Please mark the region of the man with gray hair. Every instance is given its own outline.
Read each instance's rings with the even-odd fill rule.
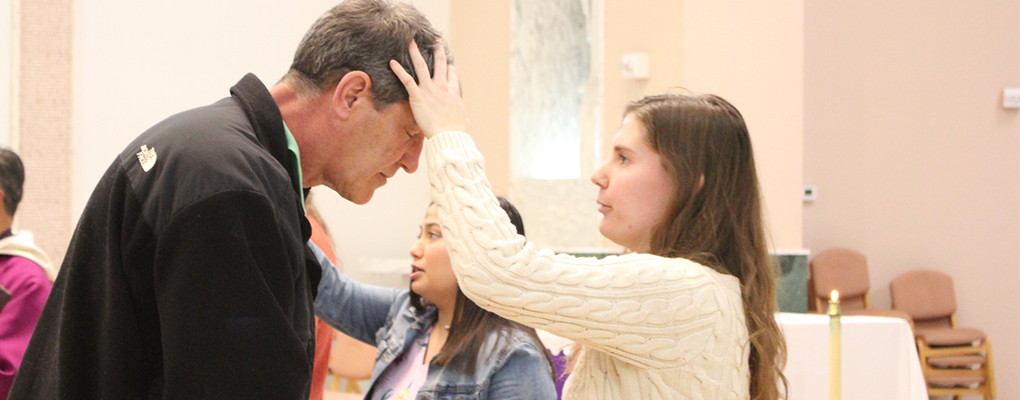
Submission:
[[[0,213],[0,287],[9,294],[6,305],[0,308],[0,400],[6,399],[16,374],[20,366],[42,310],[50,293],[55,272],[50,267],[48,259],[41,249],[36,246],[30,233],[26,231],[14,233],[12,229],[13,219],[22,197],[25,176],[24,167],[18,155],[8,148],[0,148],[0,200],[3,204],[3,209]]]
[[[347,0],[321,16],[304,37],[284,78],[269,89],[251,73],[242,78],[222,101],[172,116],[144,132],[121,153],[105,173],[84,210],[50,298],[10,396],[15,399],[308,399],[314,348],[312,303],[322,269],[307,253],[310,228],[301,205],[305,188],[324,184],[352,202],[362,204],[401,169],[415,172],[424,139],[411,113],[406,91],[387,65],[393,59],[413,71],[407,50],[412,39],[423,48],[430,63],[434,51],[443,51],[438,34],[423,15],[409,5],[382,0]]]

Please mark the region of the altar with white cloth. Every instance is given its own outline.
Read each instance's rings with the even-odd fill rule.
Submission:
[[[905,320],[896,318],[861,316],[842,316],[842,344],[841,348],[842,366],[842,400],[870,399],[899,400],[929,400],[911,328]],[[777,313],[777,320],[784,333],[787,346],[787,361],[784,373],[789,381],[789,400],[824,400],[829,398],[829,316],[816,314]]]

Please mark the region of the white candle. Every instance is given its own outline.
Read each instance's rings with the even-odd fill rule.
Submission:
[[[841,400],[841,322],[840,318],[841,314],[838,297],[838,292],[834,289],[831,293],[829,305],[827,314],[830,316],[830,400]]]

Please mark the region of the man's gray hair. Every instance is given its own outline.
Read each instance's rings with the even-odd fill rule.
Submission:
[[[319,18],[305,35],[297,49],[288,77],[296,80],[299,90],[326,90],[333,87],[349,72],[362,71],[369,74],[375,107],[380,110],[390,104],[408,100],[407,91],[389,67],[389,60],[396,60],[418,81],[407,50],[412,38],[416,41],[431,73],[433,66],[433,51],[442,38],[423,14],[409,4],[392,2],[388,0],[347,0],[336,6]]]
[[[10,149],[5,147],[0,147],[0,189],[4,194],[4,208],[9,215],[13,217],[22,198],[24,178],[25,179],[23,163],[18,155]]]

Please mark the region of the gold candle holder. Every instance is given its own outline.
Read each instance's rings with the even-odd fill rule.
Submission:
[[[830,300],[827,313],[830,318],[830,333],[829,337],[830,343],[829,347],[830,359],[830,400],[841,400],[841,312],[839,304],[838,292],[833,290],[830,296]]]

